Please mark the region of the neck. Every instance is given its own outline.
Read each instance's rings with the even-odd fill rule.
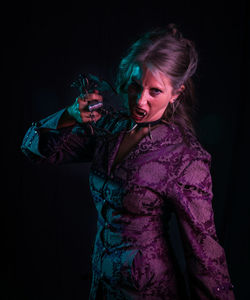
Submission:
[[[136,123],[138,127],[146,127],[150,125],[151,126],[157,125],[158,124],[162,122],[162,121],[161,117],[160,119],[154,121],[148,122]]]
[[[147,126],[149,134],[149,135],[152,140],[151,130],[151,127],[158,124],[162,122],[162,119],[159,119],[155,121],[148,122],[136,123],[134,120],[130,119],[131,120],[130,129],[125,132],[129,133],[131,132],[136,128],[146,128]]]

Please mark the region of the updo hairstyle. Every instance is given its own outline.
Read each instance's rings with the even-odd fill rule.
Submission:
[[[192,133],[195,134],[193,119],[196,108],[196,99],[194,93],[194,88],[192,76],[195,74],[197,68],[198,56],[193,42],[183,37],[182,33],[178,30],[175,24],[170,24],[165,28],[157,28],[145,34],[141,37],[128,49],[128,53],[121,61],[118,69],[116,85],[118,93],[128,100],[127,89],[129,80],[135,65],[143,65],[150,69],[154,75],[162,73],[169,78],[173,88],[173,93],[180,89],[182,85],[185,87],[176,100],[168,105],[163,115],[162,119],[169,123],[173,123],[179,126],[180,130],[191,130]]]

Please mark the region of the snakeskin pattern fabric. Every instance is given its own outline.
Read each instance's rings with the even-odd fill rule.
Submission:
[[[98,213],[96,238],[92,258],[92,282],[89,300],[99,299],[168,300],[189,299],[185,289],[184,280],[178,266],[174,252],[169,239],[168,226],[171,215],[175,213],[183,243],[186,262],[191,299],[206,300],[210,299],[231,300],[235,299],[224,250],[220,244],[216,232],[212,202],[212,181],[210,172],[211,156],[190,132],[186,131],[185,138],[176,125],[161,124],[152,130],[152,139],[147,135],[141,139],[121,161],[113,167],[113,163],[128,126],[128,121],[120,118],[103,117],[97,122],[97,126],[107,129],[113,133],[111,137],[90,135],[85,125],[78,125],[67,128],[57,129],[57,124],[64,110],[32,125],[24,138],[22,150],[33,162],[59,164],[79,161],[92,162],[89,180],[92,196]]]

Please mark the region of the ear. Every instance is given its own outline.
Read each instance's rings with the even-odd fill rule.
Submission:
[[[181,93],[183,93],[184,89],[185,91],[185,86],[184,85],[180,85],[182,86],[174,93],[173,94],[169,102],[172,103],[174,103],[177,98],[178,98]]]

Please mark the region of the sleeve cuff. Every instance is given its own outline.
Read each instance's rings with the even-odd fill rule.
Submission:
[[[234,294],[234,290],[233,292],[234,286],[232,283],[226,283],[228,284],[224,284],[218,285],[218,286],[214,288],[214,293],[218,299],[221,299],[221,296],[225,294],[225,292],[228,296],[227,300],[233,300],[235,299]]]
[[[62,115],[66,110],[68,108],[65,108],[61,110],[41,120],[42,121],[34,122],[33,121],[32,126],[36,126],[38,128],[57,129],[58,123]]]
[[[53,114],[42,120],[37,122],[33,122],[31,127],[28,129],[27,133],[26,133],[21,146],[22,151],[27,154],[31,152],[32,153],[41,157],[44,158],[44,156],[40,153],[39,148],[40,133],[39,130],[43,128],[54,130],[56,130],[60,119],[66,108],[63,109]]]

